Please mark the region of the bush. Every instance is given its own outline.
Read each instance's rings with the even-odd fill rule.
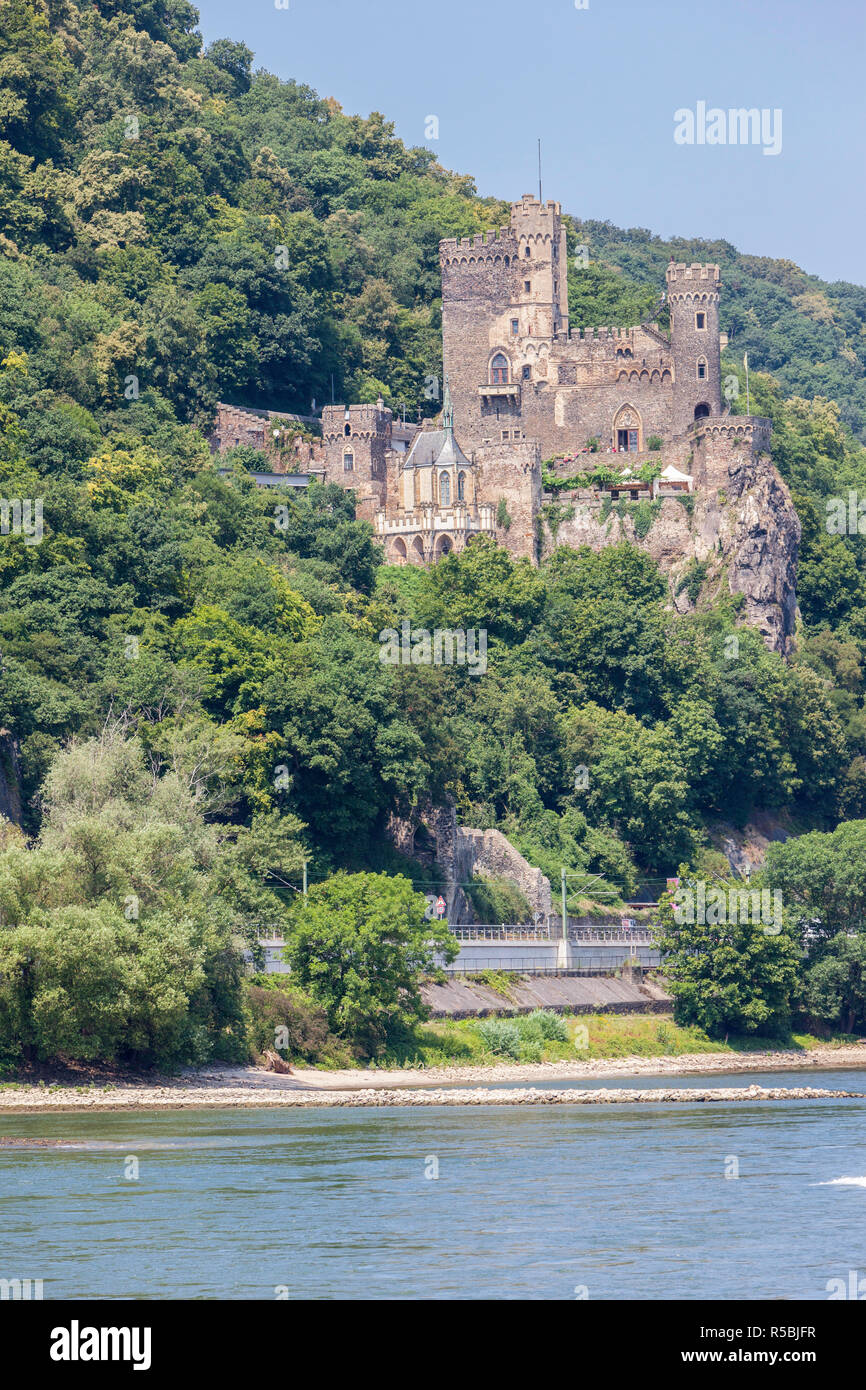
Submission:
[[[517,1026],[513,1022],[497,1019],[483,1020],[479,1025],[479,1033],[487,1049],[494,1055],[508,1057],[514,1060],[519,1059],[521,1047],[521,1035]]]
[[[533,1023],[538,1030],[541,1038],[546,1041],[568,1041],[569,1037],[568,1027],[565,1019],[549,1010],[536,1010],[526,1018],[526,1024]]]
[[[309,1061],[318,1060],[330,1039],[326,1010],[306,1000],[293,991],[250,985],[247,989],[247,1034],[251,1051],[260,1055],[268,1049],[276,1050],[285,1058],[297,1057]],[[277,1046],[278,1029],[286,1028],[286,1046]]]
[[[466,893],[478,922],[482,924],[524,924],[532,921],[532,909],[522,892],[509,880],[502,878],[489,879],[476,876],[466,887]]]

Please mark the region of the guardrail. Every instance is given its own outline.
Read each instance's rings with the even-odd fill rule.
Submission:
[[[452,926],[450,930],[457,940],[463,942],[559,942],[562,938],[561,928],[549,923],[543,926],[499,925],[495,926],[461,925]],[[654,936],[648,927],[629,928],[582,925],[568,928],[567,940],[600,944],[605,943],[626,945],[631,944],[654,945]]]
[[[515,975],[602,976],[611,976],[612,971],[623,969],[625,962],[578,965],[572,968],[562,968],[555,965],[540,964],[532,962],[498,966],[496,973]],[[480,965],[450,965],[444,968],[447,976],[469,976],[476,977],[483,973]],[[655,962],[642,964],[642,970],[656,970],[660,967]]]

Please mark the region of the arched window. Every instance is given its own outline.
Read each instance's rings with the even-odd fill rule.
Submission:
[[[345,449],[343,457],[344,472],[349,472],[354,470],[354,455],[352,449]]]
[[[707,363],[705,358],[699,358],[697,364],[697,379],[702,381],[707,379]]]
[[[441,472],[439,482],[439,487],[440,505],[445,506],[450,505],[451,497],[451,491],[450,478],[447,472]]]
[[[694,414],[695,420],[706,418],[710,416],[710,406],[706,403],[700,403],[695,407]]]
[[[531,258],[531,249],[528,244],[525,249],[525,258]]]
[[[344,435],[348,437],[351,436],[351,424],[348,422],[346,422],[344,428]]]
[[[457,495],[459,501],[465,501],[465,473],[461,471],[458,475],[457,486]]]
[[[508,360],[503,353],[497,353],[493,358],[490,365],[491,380],[491,384],[507,384],[509,380],[509,365]]]

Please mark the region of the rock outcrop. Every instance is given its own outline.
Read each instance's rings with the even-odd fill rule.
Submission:
[[[449,806],[424,808],[409,817],[391,816],[387,829],[388,838],[400,852],[429,862],[442,875],[438,889],[446,899],[446,915],[449,923],[471,923],[476,919],[462,886],[476,876],[504,879],[513,884],[525,897],[532,911],[545,918],[553,910],[550,884],[541,870],[531,865],[499,830],[458,827],[455,806]],[[419,854],[419,843],[425,846]]]
[[[796,579],[801,527],[789,490],[760,444],[744,439],[702,441],[694,438],[681,444],[675,465],[694,476],[694,491],[687,495],[661,497],[651,502],[616,504],[583,490],[559,495],[563,510],[554,542],[574,546],[588,545],[595,550],[626,540],[648,552],[668,577],[671,603],[680,613],[726,592],[743,596],[742,618],[760,632],[768,647],[786,657],[792,653],[796,622]],[[547,535],[544,552],[550,554],[554,541]],[[686,454],[684,443],[694,445]]]

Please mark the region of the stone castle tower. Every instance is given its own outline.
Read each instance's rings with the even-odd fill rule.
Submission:
[[[720,281],[719,268],[714,265],[685,265],[671,262],[667,271],[667,298],[670,309],[674,380],[671,434],[680,435],[696,420],[721,414],[721,382],[719,316]]]
[[[666,440],[683,433],[695,419],[721,415],[719,324],[719,267],[712,265],[670,265],[667,279],[671,310],[671,335],[665,335],[653,321],[632,327],[597,328],[571,333],[568,316],[568,255],[560,205],[526,196],[513,206],[509,225],[499,231],[440,242],[443,295],[443,355],[464,447],[475,448],[530,439],[538,442],[543,458],[584,447],[589,439],[610,452],[642,453],[652,435]]]
[[[303,486],[314,476],[354,491],[358,516],[370,520],[390,564],[430,564],[484,536],[494,538],[515,556],[538,562],[556,545],[603,547],[625,539],[649,551],[668,575],[675,608],[692,603],[682,581],[697,560],[713,583],[745,596],[744,613],[774,649],[789,652],[796,623],[795,579],[800,527],[790,496],[770,460],[770,421],[737,415],[722,407],[719,320],[720,274],[718,265],[669,263],[665,280],[671,332],[662,332],[655,318],[628,327],[569,328],[567,235],[559,203],[525,196],[512,206],[509,224],[498,231],[441,241],[443,353],[446,387],[443,419],[418,426],[397,420],[383,402],[328,406],[322,411],[322,445],[306,445],[308,475],[294,480]],[[268,442],[265,413],[221,406],[213,447],[222,450],[245,435]],[[545,460],[564,486],[545,494],[542,478]],[[276,475],[256,474],[262,485],[274,485]],[[580,256],[571,272],[581,274]]]

